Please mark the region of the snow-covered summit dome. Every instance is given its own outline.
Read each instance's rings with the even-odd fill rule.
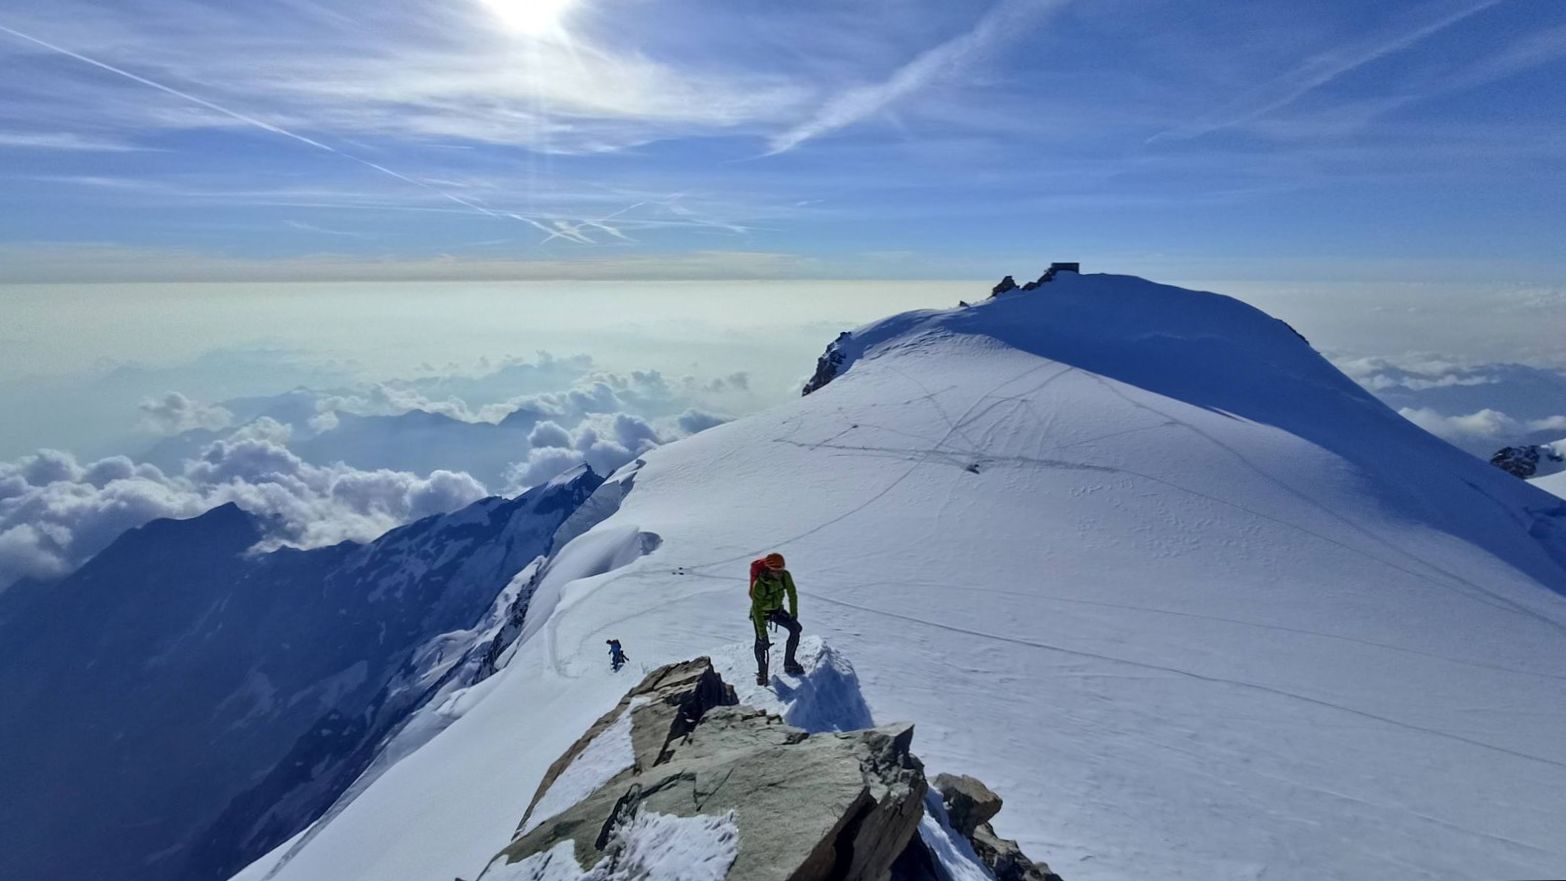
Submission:
[[[1525,877],[1557,874],[1566,857],[1556,818],[1566,814],[1566,748],[1557,711],[1566,646],[1566,505],[1428,435],[1357,388],[1282,323],[1237,300],[1119,276],[1061,274],[1047,285],[965,308],[895,315],[839,338],[836,378],[815,394],[647,453],[628,492],[612,480],[616,512],[554,554],[515,656],[450,728],[385,774],[272,877],[396,880],[474,875],[510,837],[547,765],[626,690],[599,654],[612,635],[639,665],[748,651],[746,562],[764,551],[783,551],[798,585],[803,626],[851,660],[876,721],[913,721],[930,772],[971,773],[993,784],[1008,806],[995,827],[1071,881],[1132,877]]]

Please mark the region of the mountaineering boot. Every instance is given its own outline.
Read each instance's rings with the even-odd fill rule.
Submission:
[[[766,687],[769,683],[770,643],[762,639],[758,638],[754,646],[754,652],[758,670],[757,677],[757,684]]]
[[[784,666],[785,673],[795,676],[802,676],[806,673],[802,666],[792,659],[786,659]]]

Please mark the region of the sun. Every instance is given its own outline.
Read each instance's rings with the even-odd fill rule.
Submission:
[[[562,19],[579,0],[481,0],[482,4],[509,30],[525,36],[545,36],[563,33]]]

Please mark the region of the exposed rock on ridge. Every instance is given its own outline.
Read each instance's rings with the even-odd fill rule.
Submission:
[[[1034,290],[1051,281],[1061,272],[1080,273],[1080,264],[1073,262],[1054,262],[1038,279],[1027,282],[1019,287],[1012,275],[1007,275],[996,285],[992,289],[991,298],[1015,291],[1025,292]]]
[[[1557,472],[1566,464],[1566,459],[1555,445],[1544,445],[1531,444],[1519,446],[1508,446],[1495,453],[1489,460],[1491,464],[1515,476],[1525,479]]]
[[[818,359],[816,371],[803,388],[802,395],[808,395],[818,390],[835,379],[847,356],[842,347],[853,337],[850,332],[844,331],[832,342]]]
[[[953,829],[967,839],[979,859],[994,875],[997,881],[1062,881],[1046,864],[1033,862],[1022,852],[1016,841],[999,838],[989,821],[1001,810],[1003,800],[980,781],[970,776],[941,774],[932,781],[941,796]]]
[[[555,881],[567,878],[612,879],[638,877],[659,848],[676,849],[669,828],[702,828],[729,845],[704,859],[700,876],[748,881],[880,881],[894,877],[894,866],[923,865],[924,876],[942,881],[950,877],[925,850],[920,833],[928,787],[921,763],[910,751],[914,727],[905,723],[845,732],[808,733],[761,709],[738,705],[733,688],[724,683],[706,657],[654,670],[552,765],[541,782],[514,841],[491,861],[480,881]],[[961,778],[986,795],[983,808],[960,807],[976,855],[1007,872],[999,881],[1059,881],[1020,855],[1015,844],[996,838],[986,822],[999,808],[999,798],[972,778]],[[608,778],[563,810],[556,789],[570,789],[595,772]],[[678,860],[698,859],[680,851]]]

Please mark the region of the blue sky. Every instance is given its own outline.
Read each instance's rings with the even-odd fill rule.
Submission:
[[[1192,4],[1189,0],[793,0],[392,0],[376,4],[297,0],[244,4],[190,0],[0,2],[0,281],[280,278],[792,277],[977,278],[1027,272],[1053,257],[1165,277],[1300,279],[1320,269],[1357,281],[1451,280],[1468,274],[1523,283],[1558,283],[1566,266],[1561,240],[1566,184],[1566,5],[1556,0]]]

